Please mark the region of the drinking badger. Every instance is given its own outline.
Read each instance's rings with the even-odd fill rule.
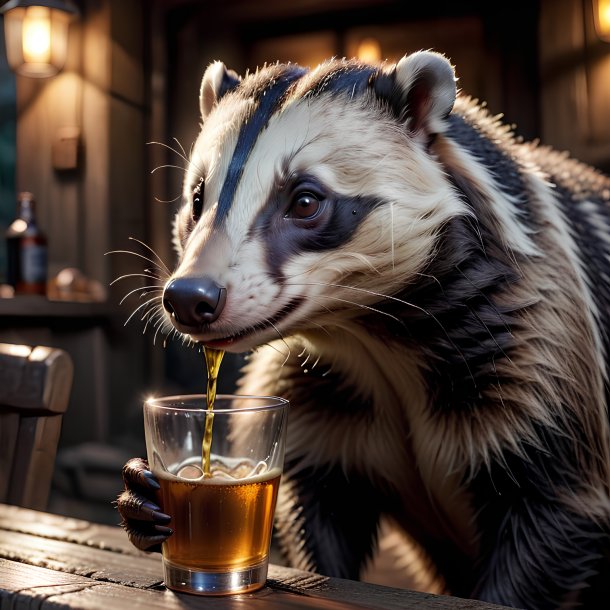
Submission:
[[[451,593],[534,610],[592,604],[608,572],[610,497],[610,440],[607,409],[610,312],[610,178],[551,149],[522,142],[472,100],[457,94],[454,70],[444,56],[426,51],[403,57],[396,65],[371,66],[352,60],[332,60],[309,71],[292,64],[267,66],[241,79],[218,61],[206,69],[201,88],[202,130],[194,146],[184,185],[184,204],[176,217],[174,236],[180,260],[164,289],[163,302],[170,325],[196,342],[234,352],[255,349],[241,382],[242,393],[284,396],[291,402],[286,464],[277,518],[279,541],[292,565],[357,580],[375,548],[380,518],[388,519],[422,550]],[[125,466],[126,489],[118,504],[131,539],[139,548],[153,548],[167,534],[145,500],[149,473],[141,459]]]

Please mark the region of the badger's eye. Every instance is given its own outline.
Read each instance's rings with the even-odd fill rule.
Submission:
[[[287,218],[292,218],[306,220],[316,217],[322,208],[321,199],[318,195],[308,191],[304,191],[298,193],[294,196],[290,207],[286,215]]]
[[[198,183],[193,191],[192,198],[191,213],[193,221],[197,222],[201,215],[203,207],[204,185],[204,180],[200,179],[199,183]]]

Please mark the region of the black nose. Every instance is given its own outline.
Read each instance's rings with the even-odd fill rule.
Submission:
[[[218,318],[225,304],[226,298],[226,289],[218,285],[215,281],[208,277],[187,277],[173,279],[164,289],[163,300],[163,306],[172,316],[174,322],[178,329],[187,332],[212,322]]]

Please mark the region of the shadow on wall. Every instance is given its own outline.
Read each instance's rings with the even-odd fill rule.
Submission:
[[[0,284],[6,280],[6,250],[4,238],[5,232],[15,213],[15,203],[16,199],[15,186],[16,156],[16,89],[15,76],[10,70],[6,60],[3,28],[0,28],[0,160],[0,236]]]

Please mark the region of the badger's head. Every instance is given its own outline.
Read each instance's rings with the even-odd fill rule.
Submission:
[[[330,325],[370,310],[372,305],[412,283],[434,253],[438,235],[446,220],[464,211],[429,147],[437,134],[442,133],[456,97],[455,73],[446,59],[436,53],[422,52],[403,57],[396,65],[371,66],[352,61],[330,61],[309,72],[295,65],[272,65],[241,79],[219,62],[210,65],[202,80],[200,101],[203,127],[194,147],[184,186],[184,203],[175,220],[175,241],[180,261],[164,289],[163,305],[177,330],[206,345],[239,352],[293,333]]]

